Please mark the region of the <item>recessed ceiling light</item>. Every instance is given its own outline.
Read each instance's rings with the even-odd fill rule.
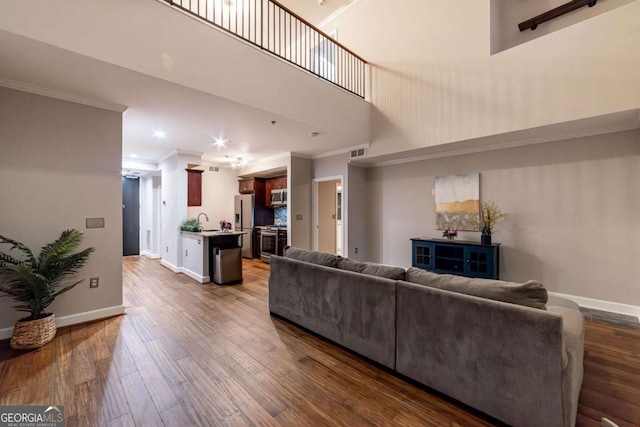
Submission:
[[[166,137],[166,133],[164,131],[160,130],[155,130],[154,132],[154,136],[157,138],[161,139],[165,139]]]
[[[215,138],[215,142],[212,144],[218,148],[226,148],[227,141],[228,142],[230,142],[230,140],[225,140],[221,138]]]
[[[138,158],[138,155],[134,153],[131,153],[129,157],[134,158]]]

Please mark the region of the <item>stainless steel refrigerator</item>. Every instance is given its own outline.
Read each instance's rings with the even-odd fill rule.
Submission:
[[[235,231],[243,231],[247,233],[240,236],[242,248],[242,256],[245,258],[253,258],[252,238],[254,229],[254,209],[255,207],[253,194],[247,194],[243,195],[235,195]]]

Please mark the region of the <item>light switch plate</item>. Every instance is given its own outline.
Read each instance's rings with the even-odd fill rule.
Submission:
[[[105,220],[102,216],[97,218],[86,218],[86,227],[87,229],[94,228],[104,228],[105,226]]]
[[[303,219],[303,215],[301,214],[296,214],[296,220],[301,220]]]
[[[92,277],[91,279],[90,277],[89,287],[92,288],[98,288],[99,284],[99,278],[97,277]]]

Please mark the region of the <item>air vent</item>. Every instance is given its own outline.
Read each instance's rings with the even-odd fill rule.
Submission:
[[[352,159],[357,158],[364,157],[366,153],[364,148],[359,148],[361,149],[352,150],[350,153],[350,158]]]
[[[209,171],[212,172],[219,172],[220,170],[220,168],[218,167],[209,166]]]

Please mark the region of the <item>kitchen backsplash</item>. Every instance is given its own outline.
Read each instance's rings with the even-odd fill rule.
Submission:
[[[274,209],[274,225],[287,225],[287,206],[282,206]]]

